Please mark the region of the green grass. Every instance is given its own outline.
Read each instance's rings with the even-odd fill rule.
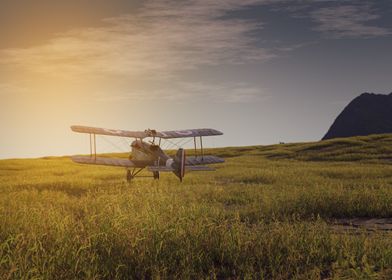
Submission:
[[[388,279],[392,273],[392,233],[384,232],[350,234],[338,233],[329,225],[334,219],[344,217],[392,217],[392,167],[390,163],[392,135],[374,135],[373,136],[331,140],[313,143],[302,143],[267,146],[221,148],[208,151],[226,158],[226,164],[217,165],[217,172],[189,173],[181,184],[173,174],[163,174],[159,182],[148,179],[139,179],[129,185],[124,181],[125,171],[120,168],[76,165],[67,157],[0,161],[0,279],[88,279],[171,278],[192,279],[196,278],[301,279]]]

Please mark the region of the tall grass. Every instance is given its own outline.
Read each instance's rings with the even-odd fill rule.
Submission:
[[[219,171],[211,173],[189,173],[181,185],[173,174],[163,174],[159,182],[141,178],[129,185],[124,181],[125,170],[114,168],[76,165],[67,158],[56,158],[0,161],[0,279],[120,279],[171,278],[192,279],[196,278],[301,279],[317,279],[324,278],[347,279],[372,278],[387,279],[392,273],[392,233],[359,231],[355,234],[336,233],[329,223],[339,217],[392,217],[392,168],[378,153],[350,162],[348,156],[342,161],[326,158],[322,161],[312,161],[299,155],[303,150],[324,153],[327,145],[330,154],[341,148],[340,141],[331,146],[322,142],[318,143],[220,149],[212,150],[216,154],[227,154],[226,163],[217,167]],[[283,149],[289,150],[293,156],[286,159],[270,160]],[[313,148],[319,144],[323,148]]]

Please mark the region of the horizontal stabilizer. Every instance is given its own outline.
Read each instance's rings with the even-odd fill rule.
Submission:
[[[100,157],[80,156],[74,156],[70,158],[74,161],[74,162],[84,164],[103,165],[110,166],[131,167],[135,167],[134,163],[128,159],[116,158],[104,158]]]
[[[171,172],[175,171],[175,169],[171,167],[163,166],[148,166],[148,170],[152,172]]]
[[[195,165],[210,164],[223,163],[224,161],[224,159],[214,156],[209,155],[207,156],[190,156],[186,158],[186,165]]]
[[[148,170],[152,172],[171,172],[175,171],[175,169],[171,167],[161,166],[148,166]],[[213,171],[216,169],[206,166],[185,166],[185,170],[188,171]]]
[[[215,169],[207,166],[202,166],[198,165],[200,166],[186,166],[185,169],[187,171],[215,171]]]

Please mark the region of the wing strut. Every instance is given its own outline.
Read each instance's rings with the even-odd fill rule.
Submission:
[[[202,136],[200,136],[200,140],[201,150],[201,154],[203,160],[204,158],[204,154],[203,147]]]
[[[94,160],[96,160],[96,134],[91,134],[90,132],[89,136],[90,140],[90,157],[93,157],[93,152],[94,154]]]
[[[92,135],[90,132],[89,136],[90,144],[90,157],[92,157]]]
[[[196,141],[196,137],[194,137],[194,149],[195,157],[197,157],[197,148]]]
[[[204,152],[203,147],[202,136],[198,137],[200,138],[200,150],[202,161],[204,158]],[[194,151],[196,159],[198,157],[197,148],[197,140],[196,136],[192,138],[194,138]]]

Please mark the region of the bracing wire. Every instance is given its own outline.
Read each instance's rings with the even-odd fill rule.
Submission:
[[[167,149],[173,148],[175,147],[180,148],[180,146],[176,143],[175,142],[168,139],[165,139],[165,142],[169,144],[164,148]]]
[[[127,139],[121,137],[122,143],[125,148],[126,146],[126,149],[129,149],[130,145],[130,141],[127,141],[128,137]]]
[[[119,151],[122,152],[124,149],[125,148],[121,147],[117,144],[116,144],[108,139],[107,137],[102,137],[103,140],[107,143],[111,145]],[[125,141],[122,137],[121,139],[124,141]]]
[[[177,143],[174,141],[167,139],[163,139],[166,141],[160,146],[164,149],[170,149],[175,147],[180,148],[183,146],[184,146],[193,140],[193,138],[181,138]]]

